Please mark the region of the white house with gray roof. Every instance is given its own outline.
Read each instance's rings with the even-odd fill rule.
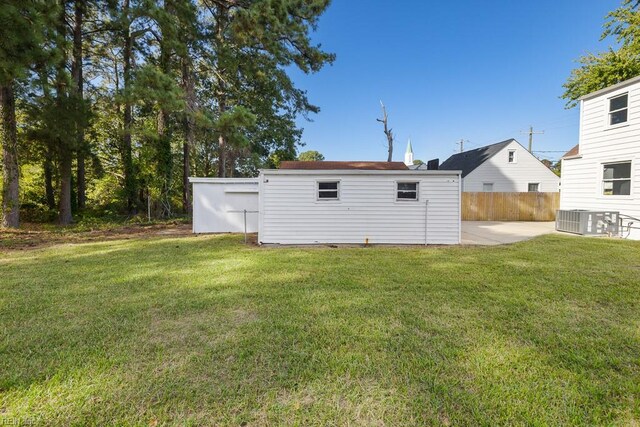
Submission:
[[[462,170],[462,186],[464,192],[558,192],[560,178],[529,151],[514,139],[504,141],[453,155],[440,165],[439,170]]]

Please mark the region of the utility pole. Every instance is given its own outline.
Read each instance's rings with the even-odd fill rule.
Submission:
[[[533,135],[538,134],[544,134],[545,131],[540,131],[534,132],[533,127],[534,126],[530,126],[528,133],[529,137],[528,151],[531,152],[532,152],[533,142]],[[523,133],[525,132],[520,132]]]

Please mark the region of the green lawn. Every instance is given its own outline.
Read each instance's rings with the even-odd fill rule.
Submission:
[[[404,425],[589,424],[639,425],[640,421],[640,243],[553,235],[510,246],[474,248],[262,248],[242,245],[242,236],[136,238],[0,252],[0,424],[28,422],[56,425]]]

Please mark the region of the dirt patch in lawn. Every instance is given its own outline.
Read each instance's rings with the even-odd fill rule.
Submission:
[[[82,243],[115,240],[166,237],[184,237],[192,235],[192,228],[190,224],[175,224],[126,225],[79,231],[71,229],[67,230],[62,229],[53,231],[45,229],[37,224],[23,224],[20,230],[0,229],[0,252],[34,249],[57,244],[68,243]]]

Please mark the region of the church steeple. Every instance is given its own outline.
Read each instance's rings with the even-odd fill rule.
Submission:
[[[413,152],[411,142],[409,138],[407,148],[405,153],[405,157],[404,164],[408,166],[412,166],[413,164]]]

